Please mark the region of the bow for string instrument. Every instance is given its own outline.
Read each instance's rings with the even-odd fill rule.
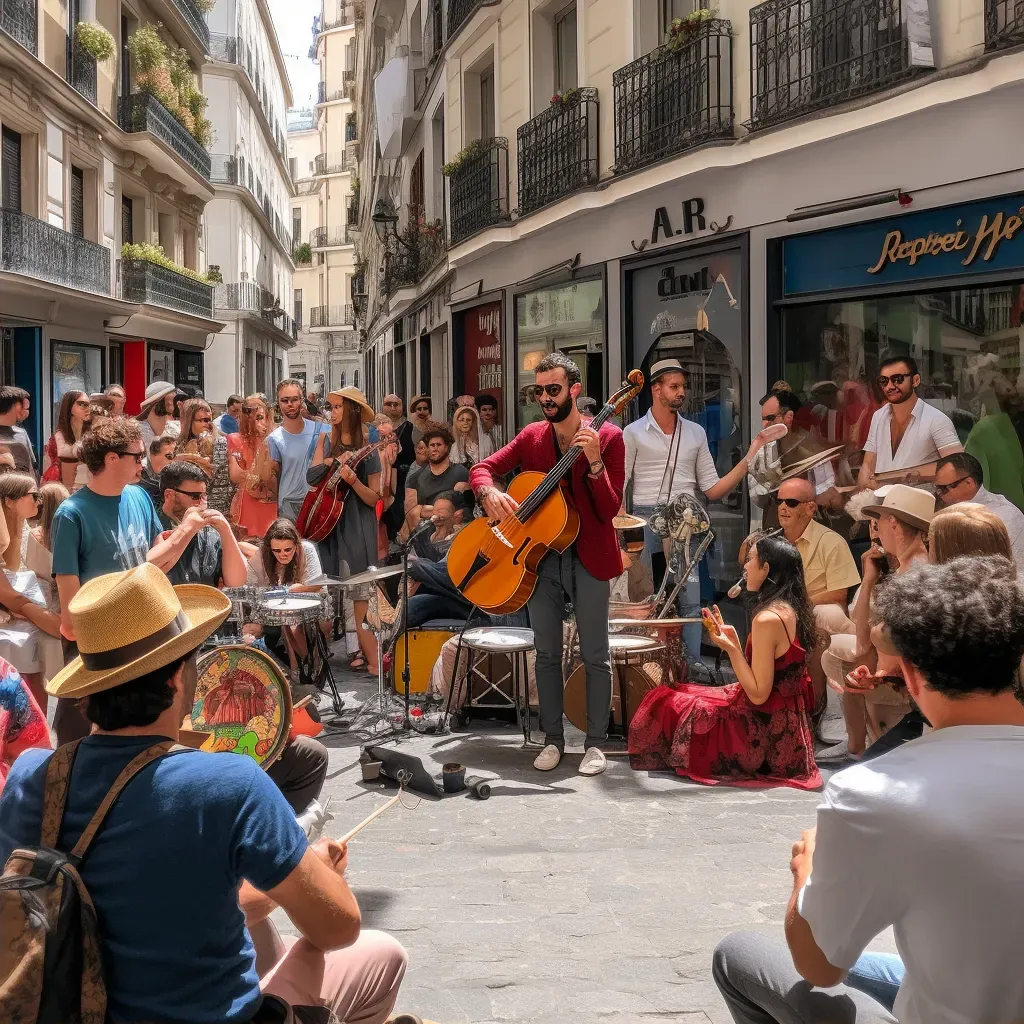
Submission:
[[[548,473],[524,472],[514,477],[506,492],[520,505],[515,513],[500,522],[481,518],[475,519],[456,534],[449,551],[447,565],[450,578],[469,602],[491,614],[506,614],[518,610],[527,602],[535,587],[537,565],[549,551],[563,552],[577,537],[580,525],[578,512],[569,503],[563,490],[563,482],[583,450],[577,446],[571,446]],[[596,431],[612,416],[619,415],[643,387],[644,375],[635,368],[628,374],[627,381],[609,400],[587,426]]]
[[[393,434],[388,436],[357,450],[347,462],[338,461],[326,476],[306,494],[296,524],[300,535],[305,539],[316,542],[326,539],[331,533],[340,519],[346,499],[352,488],[341,477],[342,469],[347,465],[353,470],[375,452],[397,442]]]

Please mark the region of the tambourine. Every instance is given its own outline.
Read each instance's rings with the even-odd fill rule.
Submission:
[[[265,769],[280,756],[288,740],[292,714],[290,688],[282,671],[269,655],[248,645],[234,644],[215,648],[199,656],[197,663],[198,679],[191,714],[191,727],[195,732],[210,734],[200,749],[216,752],[226,751],[247,754]]]

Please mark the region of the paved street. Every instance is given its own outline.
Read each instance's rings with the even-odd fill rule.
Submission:
[[[646,1018],[726,1024],[729,1018],[709,974],[711,952],[721,936],[738,927],[779,933],[790,888],[788,861],[792,840],[813,823],[816,794],[784,789],[760,791],[698,786],[674,778],[633,773],[624,760],[614,761],[605,776],[587,780],[575,774],[580,755],[571,755],[550,775],[537,774],[514,726],[482,721],[465,732],[442,737],[414,735],[399,748],[441,762],[454,760],[501,779],[486,803],[461,794],[389,811],[352,841],[349,876],[363,909],[365,926],[386,929],[404,942],[411,959],[399,1007],[439,1022],[631,1022]],[[341,835],[394,792],[389,783],[362,783],[355,738],[343,734],[327,737],[332,765],[326,789],[335,818],[328,834]],[[350,703],[370,692],[368,677],[343,674]]]

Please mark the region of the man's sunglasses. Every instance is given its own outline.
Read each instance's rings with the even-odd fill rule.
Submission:
[[[957,487],[966,480],[971,478],[967,475],[966,475],[948,484],[935,484],[934,487],[935,491],[938,495],[943,496],[951,490]]]
[[[550,397],[557,397],[561,392],[564,386],[559,383],[544,385],[536,385],[533,390],[533,396],[538,400],[545,394]]]
[[[145,453],[143,452],[116,451],[115,454],[117,454],[119,458],[124,458],[129,457],[134,458],[137,464],[141,464],[145,457]]]
[[[795,508],[802,504],[806,503],[804,499],[788,498],[783,498],[776,496],[772,499],[777,506],[785,505],[790,508]]]
[[[193,502],[201,502],[207,500],[208,496],[206,492],[196,492],[184,490],[177,488],[172,488],[175,492],[187,497]]]
[[[897,373],[886,376],[881,374],[877,379],[877,383],[880,388],[885,388],[890,382],[898,387],[902,386],[904,382],[912,377],[912,374],[902,373]]]

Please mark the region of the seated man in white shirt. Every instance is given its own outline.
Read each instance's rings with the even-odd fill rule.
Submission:
[[[682,417],[680,412],[685,402],[687,386],[685,371],[676,359],[666,359],[653,363],[649,376],[652,404],[647,414],[624,429],[626,485],[632,485],[632,512],[648,521],[656,506],[686,492],[700,500],[701,492],[708,501],[718,501],[741,483],[750,461],[763,442],[757,435],[745,457],[723,478],[719,478],[703,427]],[[694,565],[680,594],[679,609],[681,617],[698,617],[700,613],[700,594],[698,567]],[[690,660],[699,659],[702,626],[698,621],[682,629],[683,640]],[[652,554],[663,552],[663,541],[647,527],[645,531],[644,562],[650,569]]]
[[[1024,513],[1003,495],[988,491],[983,485],[983,471],[981,463],[973,456],[963,451],[940,459],[936,466],[935,479],[935,490],[938,501],[945,507],[966,502],[981,504],[994,513],[1006,526],[1019,575],[1024,573]]]
[[[907,470],[907,477],[887,482],[915,483],[919,479],[932,479],[938,459],[963,451],[953,423],[944,413],[920,399],[915,392],[921,381],[916,361],[908,355],[882,355],[877,383],[887,402],[873,414],[858,476],[859,489],[876,489],[879,485],[876,474]]]
[[[826,784],[816,826],[793,845],[794,885],[786,916],[786,944],[756,932],[731,934],[715,950],[712,973],[735,1021],[746,1024],[887,1020],[883,1007],[902,1024],[954,1024],[1022,1020],[1024,977],[1019,962],[1024,932],[1024,789],[1017,782],[1024,756],[1024,706],[1014,692],[1024,648],[1024,597],[1008,559],[956,558],[945,565],[919,565],[892,579],[878,594],[877,605],[910,692],[934,730],[870,762],[839,772]],[[891,926],[901,955],[863,953],[873,938]],[[837,986],[833,994],[812,991]]]

